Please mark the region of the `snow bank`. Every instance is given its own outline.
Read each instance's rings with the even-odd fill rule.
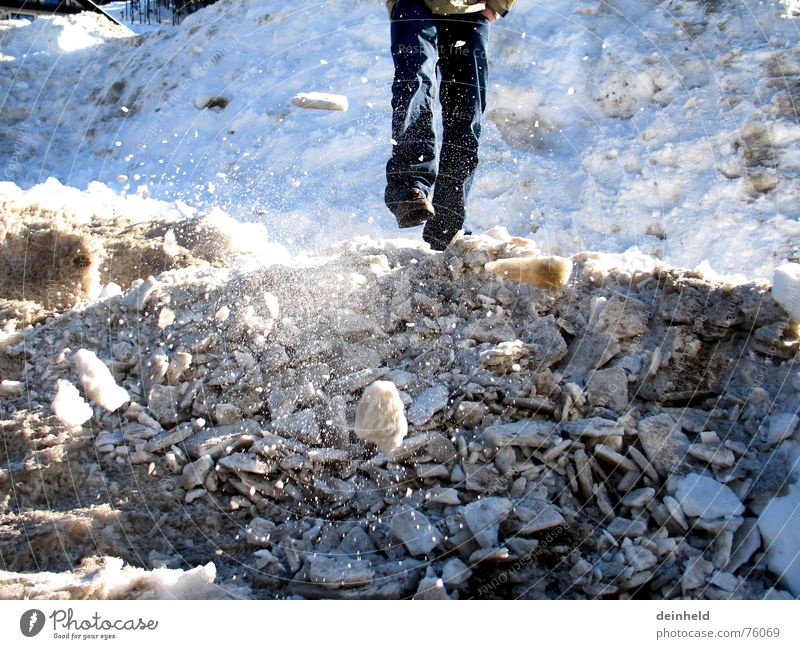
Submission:
[[[546,7],[522,2],[492,28],[492,85],[482,141],[482,158],[471,197],[469,220],[475,232],[502,223],[515,235],[534,236],[544,252],[569,257],[582,249],[619,253],[638,250],[682,267],[695,268],[706,260],[717,273],[767,277],[773,268],[797,256],[800,210],[795,92],[790,82],[796,70],[796,29],[783,4],[688,0],[678,3],[620,0],[612,5],[553,0]],[[0,140],[0,171],[26,189],[50,176],[78,188],[98,180],[130,198],[138,193],[197,205],[206,210],[216,205],[238,220],[265,224],[274,240],[296,251],[362,235],[396,236],[395,222],[382,203],[384,164],[390,150],[390,90],[392,74],[387,15],[379,2],[360,0],[343,12],[337,3],[324,3],[313,12],[277,10],[271,0],[228,0],[191,15],[178,27],[123,40],[87,17],[4,23],[0,44],[0,92],[5,98]],[[348,96],[348,112],[306,111],[291,105],[292,96],[310,90]],[[54,64],[59,71],[58,84],[46,81]]]
[[[25,191],[12,183],[0,183],[0,299],[17,301],[15,308],[30,311],[28,321],[35,321],[42,316],[34,311],[62,311],[83,302],[111,296],[120,288],[129,288],[138,280],[168,269],[204,263],[246,269],[287,260],[291,256],[285,247],[271,240],[263,224],[240,223],[216,207],[200,212],[179,201],[169,203],[140,196],[120,196],[101,183],[94,183],[84,192],[65,187],[52,178]]]

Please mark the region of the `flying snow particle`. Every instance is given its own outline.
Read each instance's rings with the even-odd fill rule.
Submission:
[[[169,229],[165,234],[162,248],[165,255],[169,257],[176,257],[180,252],[180,246],[178,245],[175,233],[173,229]]]

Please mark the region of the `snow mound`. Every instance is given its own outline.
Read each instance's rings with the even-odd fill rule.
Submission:
[[[49,311],[63,311],[82,301],[97,299],[110,283],[126,289],[136,281],[167,269],[207,263],[212,266],[250,266],[276,262],[289,257],[285,247],[270,241],[264,226],[251,223],[239,223],[216,207],[201,213],[180,202],[166,203],[138,196],[120,197],[98,182],[85,192],[64,187],[53,178],[24,192],[13,183],[0,183],[0,299],[5,308],[22,312],[17,319],[18,323],[35,321]]]
[[[129,30],[108,20],[101,15],[93,12],[83,12],[75,15],[41,16],[35,20],[18,20],[0,21],[0,46],[6,56],[15,59],[23,59],[29,57],[57,57],[107,43],[116,39],[132,36]]]
[[[443,254],[408,241],[363,238],[335,245],[320,254],[248,269],[202,263],[166,270],[105,298],[86,301],[24,331],[24,340],[0,347],[2,377],[16,386],[0,399],[0,418],[10,459],[0,473],[0,486],[13,484],[18,511],[1,499],[0,554],[13,572],[72,569],[82,559],[111,555],[147,567],[216,564],[219,580],[245,582],[256,596],[405,598],[435,586],[440,597],[546,597],[761,598],[783,586],[794,589],[793,527],[772,524],[784,508],[798,436],[785,424],[776,448],[775,413],[797,413],[800,401],[794,363],[799,346],[790,318],[765,281],[733,283],[637,256],[631,259],[588,252],[565,259],[559,268],[571,270],[563,287],[491,270],[497,262],[546,259],[536,242],[496,229],[483,235],[459,236]],[[99,409],[88,423],[73,429],[45,413],[64,382],[80,380],[69,354],[82,348],[94,354],[129,400],[113,413]],[[530,577],[510,583],[496,579],[510,560],[530,566]],[[370,408],[375,385],[391,386],[390,408]],[[463,579],[452,579],[454,557],[469,569]],[[101,220],[86,231],[106,247]],[[169,224],[180,244],[179,223]]]

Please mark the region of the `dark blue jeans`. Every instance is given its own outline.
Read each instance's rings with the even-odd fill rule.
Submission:
[[[386,166],[387,182],[385,201],[390,210],[415,186],[431,199],[437,216],[426,223],[423,238],[430,243],[447,244],[464,223],[466,198],[478,163],[478,145],[481,129],[481,118],[485,108],[488,77],[488,60],[489,20],[479,13],[434,16],[422,0],[400,0],[393,12],[391,24],[391,50],[395,67],[392,103],[393,112],[392,131],[394,143],[391,157]],[[437,156],[435,114],[437,71],[441,81],[438,93],[442,117],[442,144]]]

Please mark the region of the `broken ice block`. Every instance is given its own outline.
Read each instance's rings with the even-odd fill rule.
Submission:
[[[383,452],[387,453],[400,445],[407,432],[408,427],[403,405],[398,391],[394,383],[390,381],[375,381],[365,389],[357,407],[355,426],[355,432],[359,439],[372,442]]]
[[[562,289],[566,284],[572,271],[573,264],[570,259],[556,256],[544,257],[535,257],[531,256],[502,259],[486,263],[485,270],[506,277],[513,281],[530,284],[537,287],[552,290]]]

